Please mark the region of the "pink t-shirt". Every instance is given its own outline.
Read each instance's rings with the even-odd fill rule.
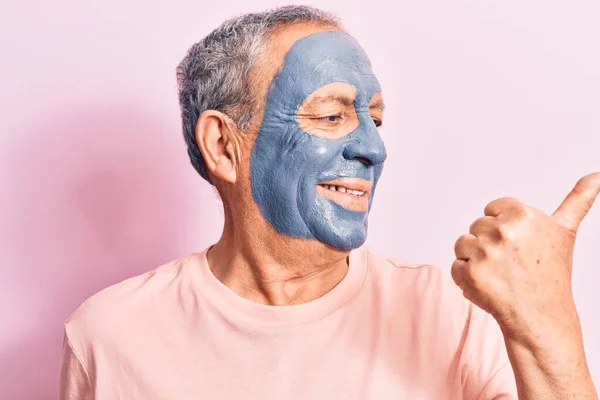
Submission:
[[[89,299],[66,321],[60,399],[96,400],[141,399],[145,400],[228,399],[292,400],[335,399],[517,399],[515,381],[499,328],[490,316],[466,300],[454,283],[437,268],[430,266],[410,266],[377,256],[364,247],[351,252],[348,273],[338,285],[325,295],[311,302],[290,306],[268,306],[249,301],[232,292],[213,275],[207,264],[206,251],[173,262],[105,289]]]

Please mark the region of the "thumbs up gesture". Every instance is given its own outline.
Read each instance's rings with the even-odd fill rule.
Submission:
[[[582,336],[571,288],[571,278],[574,244],[579,225],[591,207],[600,190],[600,172],[583,177],[551,216],[514,198],[502,198],[489,203],[485,208],[485,216],[478,219],[470,226],[469,233],[460,237],[455,245],[456,259],[452,266],[452,276],[455,282],[463,291],[465,297],[493,316],[498,322],[506,338],[528,341],[544,336],[550,341],[566,335]]]

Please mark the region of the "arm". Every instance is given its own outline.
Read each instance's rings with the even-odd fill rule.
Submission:
[[[505,340],[508,353],[515,376],[520,400],[547,399],[598,399],[587,365],[582,345],[581,334],[578,338],[574,337],[545,345],[539,341],[534,345],[525,345],[519,341],[508,338]]]
[[[503,332],[508,355],[514,371],[520,400],[538,399],[598,399],[595,388],[590,375],[584,352],[583,340],[580,323],[572,296],[569,296],[569,301],[564,305],[566,309],[562,323],[546,327],[542,325],[534,330],[534,326],[527,331],[515,329],[510,326],[505,326]]]
[[[600,172],[583,177],[553,215],[549,216],[512,198],[502,198],[487,205],[484,216],[471,225],[469,234],[460,237],[455,246],[456,259],[452,267],[452,275],[455,282],[463,291],[464,296],[494,317],[502,330],[507,351],[515,376],[520,400],[598,399],[585,358],[581,328],[571,289],[573,250],[578,226],[591,207],[600,190]]]

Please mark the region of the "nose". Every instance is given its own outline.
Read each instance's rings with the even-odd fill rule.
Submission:
[[[386,148],[377,130],[369,118],[370,126],[366,128],[358,127],[363,132],[354,132],[358,134],[353,139],[346,147],[343,153],[344,158],[351,160],[357,160],[368,166],[374,166],[383,163],[387,156]]]

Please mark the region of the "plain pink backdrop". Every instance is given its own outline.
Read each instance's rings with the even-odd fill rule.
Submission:
[[[188,47],[231,15],[286,4],[279,1],[152,1],[62,1],[5,3],[0,8],[0,256],[0,399],[56,399],[63,321],[84,299],[106,286],[193,251],[201,250],[218,238],[222,217],[220,206],[209,186],[196,176],[187,159],[180,128],[174,70]],[[337,0],[309,3],[338,13],[369,53],[384,90],[387,108],[383,131],[389,154],[371,217],[369,245],[376,250],[408,261],[436,264],[449,271],[455,241],[481,213],[486,203],[500,196],[516,196],[551,213],[579,177],[600,168],[600,5],[596,0],[525,1],[445,0],[344,2]],[[600,383],[600,204],[585,220],[576,246],[574,284],[589,362],[597,387]]]

